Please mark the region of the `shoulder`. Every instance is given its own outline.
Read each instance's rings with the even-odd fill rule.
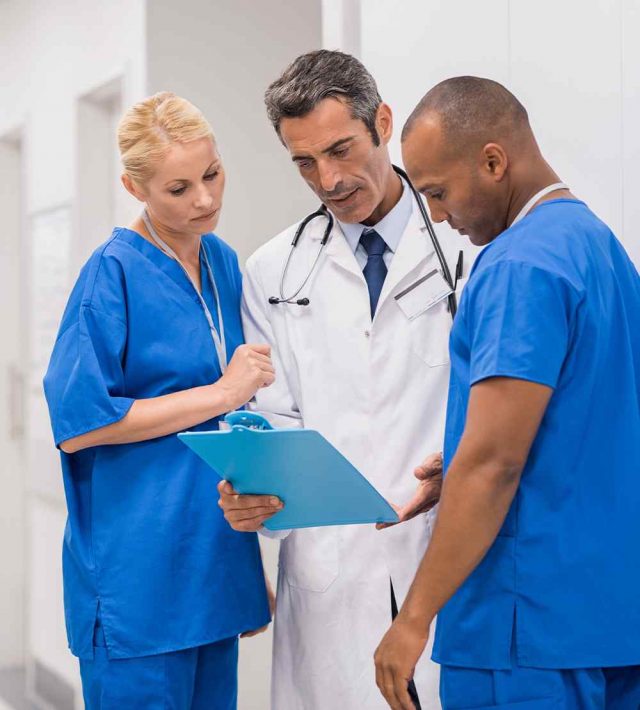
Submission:
[[[291,225],[259,247],[248,259],[246,263],[246,270],[247,276],[252,276],[258,273],[270,274],[272,272],[276,272],[280,274],[284,266],[284,262],[289,254],[294,236],[301,222],[297,222]]]
[[[123,261],[126,261],[126,254],[122,255],[122,245],[118,243],[117,237],[119,230],[115,228],[110,238],[94,250],[81,269],[69,297],[62,320],[60,328],[60,334],[65,331],[78,320],[79,314],[87,308],[96,310],[120,320],[126,319],[123,314],[125,301],[123,294],[125,277]]]
[[[82,305],[100,307],[102,297],[105,293],[122,292],[126,278],[125,276],[130,263],[135,257],[135,250],[128,244],[120,238],[124,230],[120,228],[115,228],[110,238],[95,249],[81,270],[76,286],[82,286]]]
[[[209,233],[202,236],[202,242],[208,254],[212,255],[216,258],[222,261],[233,265],[237,265],[238,261],[237,253],[235,251],[230,245],[217,235],[213,233]]]
[[[482,251],[476,262],[476,271],[480,273],[488,270],[497,269],[504,273],[528,268],[536,273],[544,273],[572,282],[577,289],[580,285],[579,270],[582,254],[587,252],[598,232],[610,234],[610,230],[582,203],[575,202],[565,203],[550,202],[541,205],[525,219],[505,231]]]

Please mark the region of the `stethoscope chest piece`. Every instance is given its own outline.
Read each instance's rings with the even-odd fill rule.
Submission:
[[[334,224],[334,218],[324,205],[321,205],[319,209],[309,215],[301,222],[296,231],[283,269],[280,281],[279,296],[271,296],[268,300],[269,304],[274,305],[283,304],[303,306],[309,306],[310,302],[308,297],[297,298],[309,281],[315,270],[324,249],[329,240]],[[290,264],[292,260],[293,254],[304,231],[308,224],[318,217],[327,217],[327,223],[318,251],[313,263],[306,276],[297,289],[287,297],[284,292],[286,279]]]

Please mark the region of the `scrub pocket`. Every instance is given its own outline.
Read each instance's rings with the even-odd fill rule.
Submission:
[[[444,299],[413,319],[408,324],[413,352],[425,363],[430,367],[439,367],[449,363],[449,333],[452,321],[448,308],[448,300]]]
[[[587,679],[587,686],[578,676],[566,678],[565,671],[554,669],[539,669],[519,666],[517,662],[515,637],[512,638],[510,667],[503,670],[494,670],[443,665],[441,669],[440,684],[440,694],[443,710],[575,710],[582,705],[579,698],[593,697],[594,701],[593,708],[600,706],[594,694],[598,686]]]
[[[280,566],[286,580],[291,587],[307,591],[320,593],[326,591],[337,578],[339,570],[339,536],[336,530],[325,527],[319,528],[306,528],[292,531],[281,543]]]

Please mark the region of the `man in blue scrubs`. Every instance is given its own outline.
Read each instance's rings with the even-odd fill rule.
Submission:
[[[611,230],[568,190],[541,155],[522,104],[496,81],[462,76],[435,86],[415,109],[403,131],[403,157],[412,181],[427,199],[434,221],[447,221],[483,249],[461,299],[450,342],[452,364],[445,445],[446,474],[438,521],[429,547],[400,614],[376,651],[377,684],[392,708],[411,709],[406,685],[426,643],[430,623],[438,613],[434,658],[442,664],[441,697],[444,710],[487,708],[530,710],[557,708],[636,710],[640,707],[640,314],[640,276]]]

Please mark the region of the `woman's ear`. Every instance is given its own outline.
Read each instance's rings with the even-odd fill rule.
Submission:
[[[146,197],[144,193],[136,184],[131,178],[128,174],[124,173],[121,176],[121,181],[126,190],[134,197],[141,202],[146,202]]]

